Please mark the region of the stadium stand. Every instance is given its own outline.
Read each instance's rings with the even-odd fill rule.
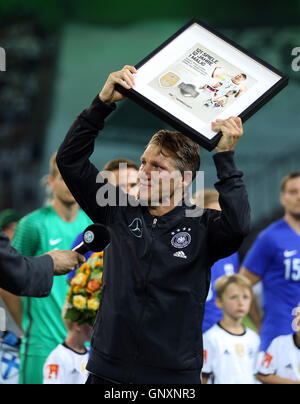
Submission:
[[[37,171],[41,160],[43,148],[44,130],[47,118],[54,67],[57,51],[57,42],[55,36],[44,32],[36,21],[32,19],[16,20],[6,19],[0,30],[0,38],[1,46],[6,50],[7,58],[7,71],[0,74],[0,186],[3,191],[0,195],[0,210],[13,206],[23,212],[27,212],[36,206],[37,202],[36,184],[37,180]]]

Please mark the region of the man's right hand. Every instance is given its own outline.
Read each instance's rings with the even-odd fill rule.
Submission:
[[[102,90],[99,95],[99,99],[103,102],[109,105],[122,100],[127,97],[122,95],[122,94],[115,90],[115,84],[118,84],[128,90],[135,86],[133,73],[134,74],[138,73],[134,66],[125,65],[121,71],[115,72],[110,74]]]
[[[65,251],[54,250],[49,252],[46,254],[50,255],[54,263],[54,274],[57,276],[64,275],[72,271],[78,267],[78,266],[86,261],[84,256],[81,255],[76,252],[72,251],[65,250]]]

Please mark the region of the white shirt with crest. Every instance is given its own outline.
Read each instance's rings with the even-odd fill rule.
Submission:
[[[88,371],[87,373],[86,367],[89,357],[88,351],[81,354],[76,352],[64,344],[61,344],[50,354],[46,361],[44,366],[43,375],[44,379],[43,384],[85,384],[88,376]]]
[[[253,331],[247,328],[243,334],[239,335],[234,335],[227,331],[218,324],[216,324],[203,335],[204,350],[204,361],[202,372],[210,375],[209,384],[256,384],[255,371],[257,356],[259,352],[260,340],[258,335]]]
[[[300,382],[300,348],[296,344],[295,335],[293,334],[284,336],[280,336],[274,339],[271,344],[266,353],[263,360],[258,369],[258,372],[265,376],[267,375],[276,374],[276,376],[287,379]]]

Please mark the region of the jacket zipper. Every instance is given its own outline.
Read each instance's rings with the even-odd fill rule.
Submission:
[[[152,269],[152,255],[151,253],[150,263],[148,271],[145,278],[143,286],[145,295],[143,301],[143,305],[140,317],[138,322],[137,329],[137,340],[138,341],[139,336],[141,329],[142,320],[143,320],[146,303],[147,298],[146,293],[148,280],[150,273]],[[134,366],[137,360],[139,353],[139,343],[137,341],[137,348],[136,349],[133,360],[129,384],[133,384],[134,382],[132,381],[134,377]],[[151,244],[150,249],[152,252],[152,247],[154,239],[153,237],[153,233],[156,227],[158,220],[159,219],[155,217],[152,224],[151,231]]]
[[[152,225],[152,232],[154,230],[157,224],[158,220],[157,218],[154,218]],[[153,234],[152,235],[153,237]]]

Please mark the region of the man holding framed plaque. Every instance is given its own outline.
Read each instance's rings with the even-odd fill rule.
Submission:
[[[104,252],[104,268],[102,300],[93,332],[91,356],[87,368],[91,374],[87,384],[124,383],[149,384],[163,383],[176,384],[200,384],[200,374],[203,362],[202,329],[204,307],[210,284],[210,268],[214,262],[237,251],[249,229],[250,215],[247,193],[242,180],[242,174],[235,166],[233,159],[235,146],[243,134],[242,121],[238,118],[217,121],[213,125],[214,130],[222,133],[214,159],[219,179],[216,187],[219,192],[222,211],[204,210],[201,215],[188,215],[188,211],[196,208],[187,206],[182,199],[186,188],[191,182],[200,166],[199,145],[183,134],[162,130],[154,135],[142,155],[139,173],[139,200],[124,194],[116,193],[116,188],[103,180],[98,170],[89,162],[99,130],[103,129],[105,118],[116,109],[115,103],[125,98],[116,88],[116,84],[129,91],[134,85],[136,70],[133,66],[125,66],[122,70],[111,74],[100,93],[89,108],[81,113],[72,126],[58,152],[57,163],[63,178],[79,204],[94,221],[108,226],[111,234],[111,242]],[[168,194],[163,186],[166,182],[169,186]]]

